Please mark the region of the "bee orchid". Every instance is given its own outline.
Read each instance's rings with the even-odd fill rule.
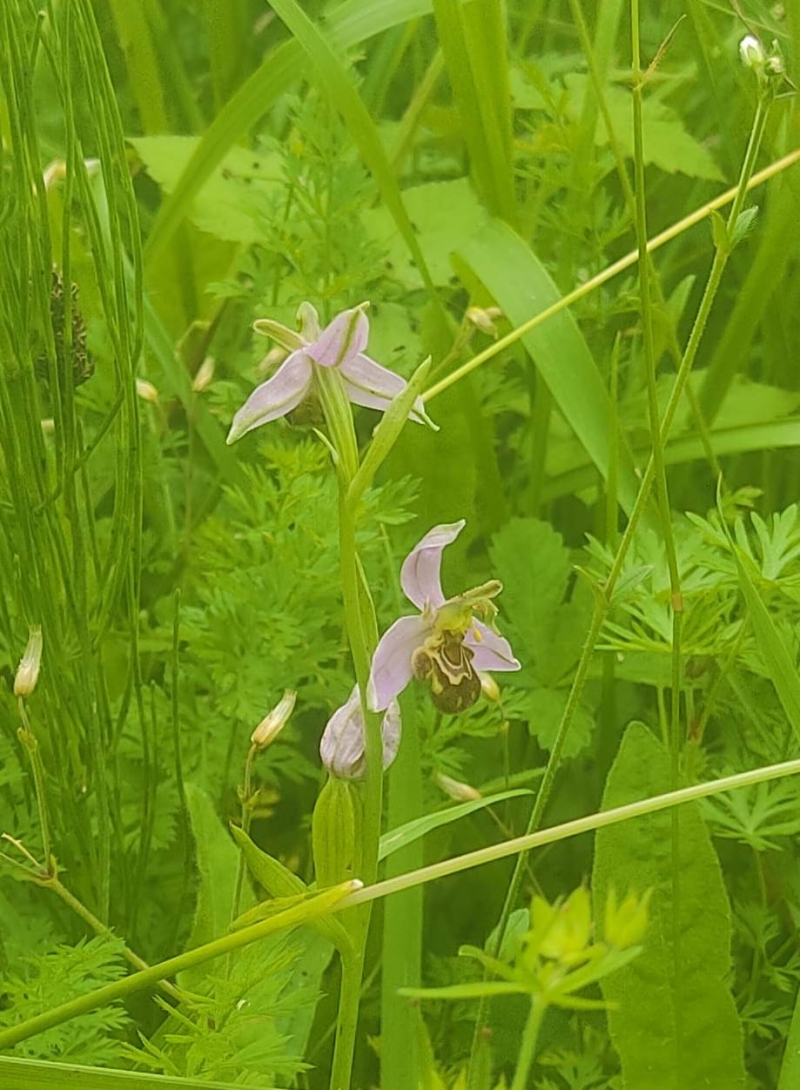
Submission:
[[[400,618],[384,633],[373,657],[368,689],[368,704],[375,711],[383,710],[415,678],[429,682],[433,702],[442,711],[454,714],[464,711],[478,700],[481,692],[480,671],[515,671],[521,667],[507,640],[494,630],[493,621],[497,611],[492,600],[502,591],[502,585],[497,579],[450,599],[445,598],[439,579],[443,549],[456,539],[464,527],[465,520],[456,523],[439,525],[428,532],[405,559],[401,571],[401,584],[406,597],[420,610],[418,614]]]
[[[316,309],[306,301],[298,309],[299,333],[269,319],[260,319],[253,324],[256,332],[272,337],[280,347],[289,353],[275,374],[256,388],[234,417],[227,441],[231,444],[253,429],[287,414],[297,407],[313,390],[315,368],[335,368],[342,380],[347,398],[354,404],[385,411],[407,384],[401,376],[377,363],[364,353],[369,335],[369,322],[365,313],[367,302],[340,313],[321,331]],[[429,424],[421,398],[416,399],[409,419]]]

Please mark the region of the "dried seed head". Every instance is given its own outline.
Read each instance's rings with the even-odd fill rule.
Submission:
[[[37,683],[40,669],[43,646],[43,639],[41,626],[32,626],[29,631],[29,639],[15,676],[14,685],[14,695],[23,698],[30,696],[34,691]]]

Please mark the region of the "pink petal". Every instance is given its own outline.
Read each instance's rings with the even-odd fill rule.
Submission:
[[[269,380],[257,387],[234,417],[227,440],[229,445],[254,428],[285,415],[297,406],[307,394],[311,384],[312,374],[312,364],[305,352],[298,351],[291,354]]]
[[[406,388],[407,383],[401,376],[377,363],[362,353],[344,360],[340,365],[339,369],[344,381],[348,399],[355,404],[384,411],[388,408],[394,398]],[[421,398],[417,398],[409,418],[420,423],[425,423],[425,409]]]
[[[359,354],[366,346],[369,333],[369,323],[362,306],[342,312],[325,328],[313,344],[309,345],[307,351],[314,361],[322,366],[337,366]]]
[[[443,604],[445,599],[441,586],[440,577],[441,560],[443,549],[458,537],[466,523],[463,519],[456,523],[438,525],[430,530],[413,549],[404,562],[401,571],[401,584],[404,592],[411,602],[421,610],[428,604],[435,608]]]
[[[368,706],[377,712],[386,709],[390,703],[408,684],[412,677],[412,657],[414,650],[423,643],[430,631],[430,626],[420,615],[399,618],[383,635],[373,657],[367,693]]]
[[[472,662],[474,669],[481,671],[512,671],[520,669],[521,665],[515,657],[507,640],[479,621],[474,620],[472,625],[464,640],[465,645],[473,651],[474,655]]]

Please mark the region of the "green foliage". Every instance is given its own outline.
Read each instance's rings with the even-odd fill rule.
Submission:
[[[677,1087],[694,1084],[730,1088],[745,1085],[742,1038],[732,997],[726,983],[730,968],[730,910],[719,865],[707,831],[697,810],[686,806],[672,813],[654,815],[601,831],[597,834],[593,884],[596,898],[602,898],[612,885],[651,889],[649,940],[641,957],[602,983],[605,998],[619,1007],[609,1014],[609,1027],[622,1064],[623,1086]],[[671,786],[668,754],[642,723],[629,725],[605,788],[605,809],[666,791]]]
[[[0,1012],[0,1027],[13,1025],[121,977],[126,971],[121,956],[121,942],[114,938],[98,937],[90,940],[81,940],[73,945],[59,944],[26,956],[17,971],[4,974],[2,986],[3,1002]],[[19,1047],[19,1052],[25,1056],[102,1066],[114,1066],[119,1054],[120,1038],[130,1025],[130,1017],[120,1003],[116,1003],[77,1017],[74,1021],[45,1031]]]

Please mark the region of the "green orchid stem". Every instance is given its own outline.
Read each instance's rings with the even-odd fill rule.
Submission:
[[[530,1011],[523,1032],[522,1040],[511,1090],[525,1090],[529,1085],[528,1078],[533,1063],[538,1035],[543,1016],[546,1010],[546,1005],[540,997],[534,997],[531,1002]]]
[[[360,886],[359,882],[350,881],[329,889],[318,895],[258,923],[226,935],[76,998],[16,1025],[0,1031],[0,1051],[10,1048],[24,1040],[87,1012],[112,1003],[150,987],[185,970],[215,959],[279,931],[288,929],[329,913],[337,903]]]
[[[574,715],[579,705],[590,664],[604,622],[611,607],[614,593],[641,517],[648,503],[656,474],[657,456],[651,453],[628,521],[607,579],[602,586],[595,586],[595,606],[593,618],[541,783],[529,820],[525,835],[531,835],[538,830],[550,796]],[[675,415],[683,396],[731,250],[730,246],[718,245],[698,311],[665,409],[658,436],[654,436],[654,446],[666,444]],[[759,98],[737,188],[726,224],[726,236],[731,239],[742,209],[764,132],[770,99],[763,95]],[[519,897],[527,855],[524,851],[517,858],[504,902],[498,927],[497,946],[502,943],[511,913]],[[476,1022],[469,1068],[468,1087],[473,1090],[478,1066],[476,1060],[488,1017],[489,1001],[482,999]]]
[[[356,544],[357,505],[348,502],[351,486],[359,470],[359,458],[351,410],[340,377],[333,368],[317,368],[316,382],[335,456],[339,490],[339,530],[340,564],[345,624],[358,687],[365,730],[366,765],[362,835],[360,849],[362,876],[369,885],[376,881],[378,869],[378,854],[382,820],[383,782],[381,716],[369,711],[366,698],[372,653],[377,645],[377,624],[371,599],[362,574]],[[330,1084],[331,1090],[345,1090],[349,1087],[355,1048],[365,950],[371,915],[371,905],[364,905],[356,916],[353,928],[357,953],[351,958],[342,958],[342,985],[338,1010],[333,1064]]]
[[[330,1084],[330,1090],[349,1090],[357,1030],[364,959],[364,948],[363,943],[361,949],[352,953],[340,953],[341,980],[335,1042]]]

